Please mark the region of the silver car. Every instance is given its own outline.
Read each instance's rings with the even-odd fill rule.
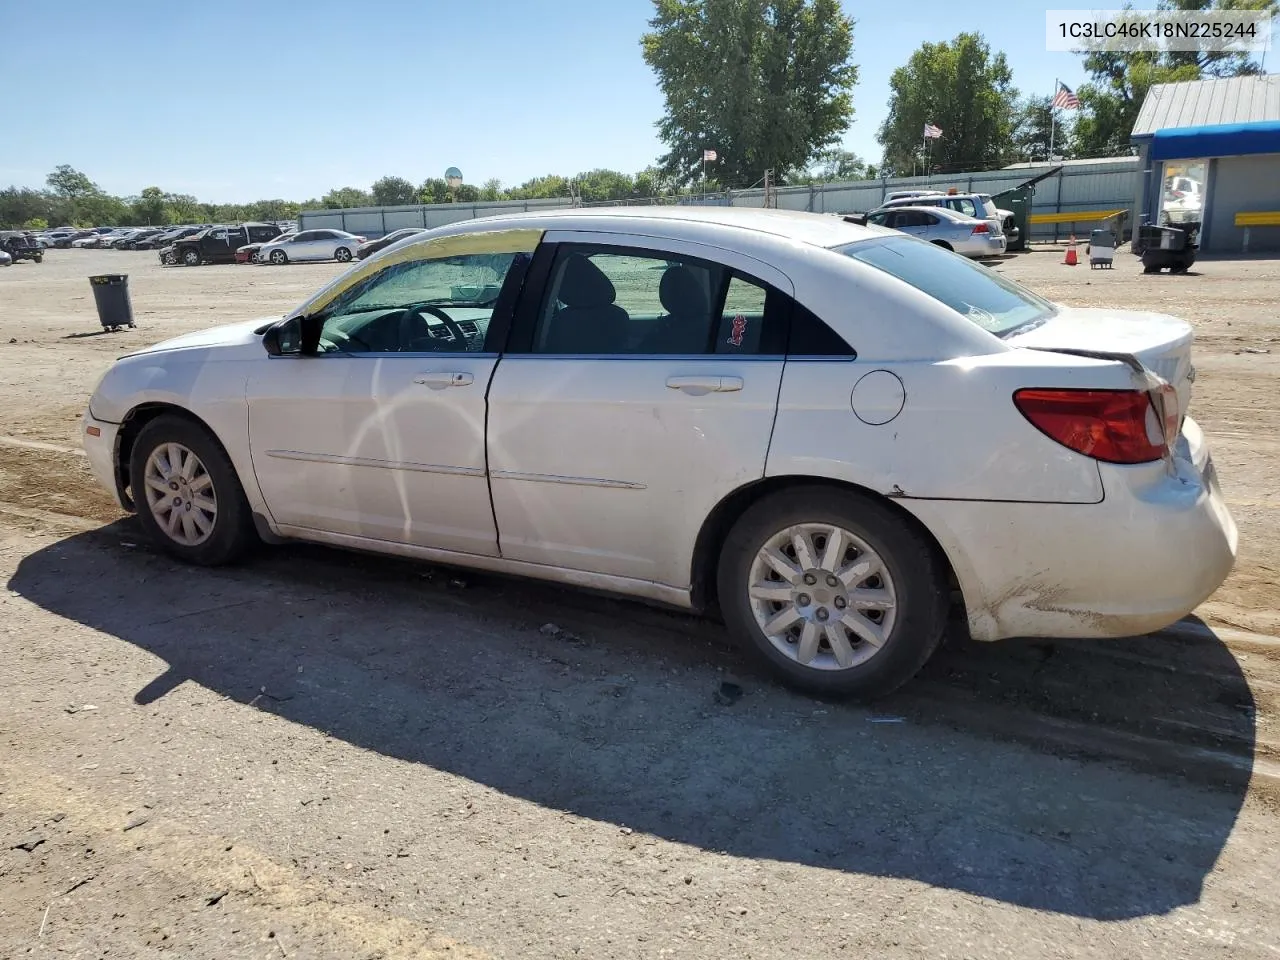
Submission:
[[[922,206],[907,206],[882,209],[867,215],[867,223],[895,229],[929,241],[944,248],[971,258],[987,258],[1005,254],[1007,247],[1007,238],[992,227],[990,222],[962,214],[944,207]]]
[[[360,245],[366,242],[366,237],[332,229],[305,230],[290,236],[282,236],[262,245],[258,252],[258,261],[279,264],[295,261],[324,260],[351,261]]]

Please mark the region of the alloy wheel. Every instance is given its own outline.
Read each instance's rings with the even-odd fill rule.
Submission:
[[[839,526],[819,522],[788,527],[771,536],[757,552],[750,569],[747,590],[750,607],[759,628],[778,651],[802,666],[820,670],[845,670],[865,664],[883,648],[894,626],[897,610],[897,590],[882,557],[864,540]]]
[[[179,443],[168,442],[157,446],[147,460],[143,482],[147,504],[160,530],[176,543],[186,546],[194,546],[206,541],[215,529],[218,506],[212,479],[205,466],[193,451]]]

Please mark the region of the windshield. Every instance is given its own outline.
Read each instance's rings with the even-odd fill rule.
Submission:
[[[839,252],[891,275],[936,299],[994,335],[1004,337],[1042,323],[1054,314],[1056,309],[1052,303],[981,265],[927,242],[904,236],[857,242],[834,248]]]

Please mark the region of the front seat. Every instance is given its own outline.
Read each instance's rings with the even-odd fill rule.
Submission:
[[[605,354],[625,352],[628,348],[629,314],[615,303],[616,291],[612,281],[583,254],[573,254],[565,260],[557,297],[564,306],[554,316],[540,352],[576,354]]]
[[[654,352],[671,354],[702,353],[707,349],[711,323],[709,301],[703,286],[692,270],[682,265],[673,265],[665,270],[660,282],[659,297],[666,316],[662,318],[648,348]]]

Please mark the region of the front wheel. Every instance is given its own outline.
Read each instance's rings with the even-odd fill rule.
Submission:
[[[39,254],[34,254],[32,258],[34,262],[38,264],[42,263],[43,257],[43,253],[37,253]]]
[[[886,505],[853,493],[821,487],[802,487],[776,493],[757,502],[736,522],[724,544],[717,573],[720,608],[732,633],[760,655],[785,682],[810,694],[867,697],[887,695],[915,675],[940,644],[950,597],[945,570],[935,550],[915,528]]]
[[[147,424],[136,439],[130,459],[130,489],[141,525],[153,541],[168,553],[190,563],[209,566],[225,564],[241,556],[254,542],[255,536],[250,509],[233,465],[215,439],[201,426],[180,416],[164,415]]]
[[[277,250],[272,251],[269,258],[271,263],[277,265],[282,265],[288,262],[288,255],[282,250],[277,249]]]
[[[191,249],[186,251],[182,254],[182,263],[188,266],[198,266],[201,262],[201,256],[198,250]]]
[[[339,247],[335,252],[335,260],[341,263],[346,263],[352,261],[352,253],[347,247]]]

